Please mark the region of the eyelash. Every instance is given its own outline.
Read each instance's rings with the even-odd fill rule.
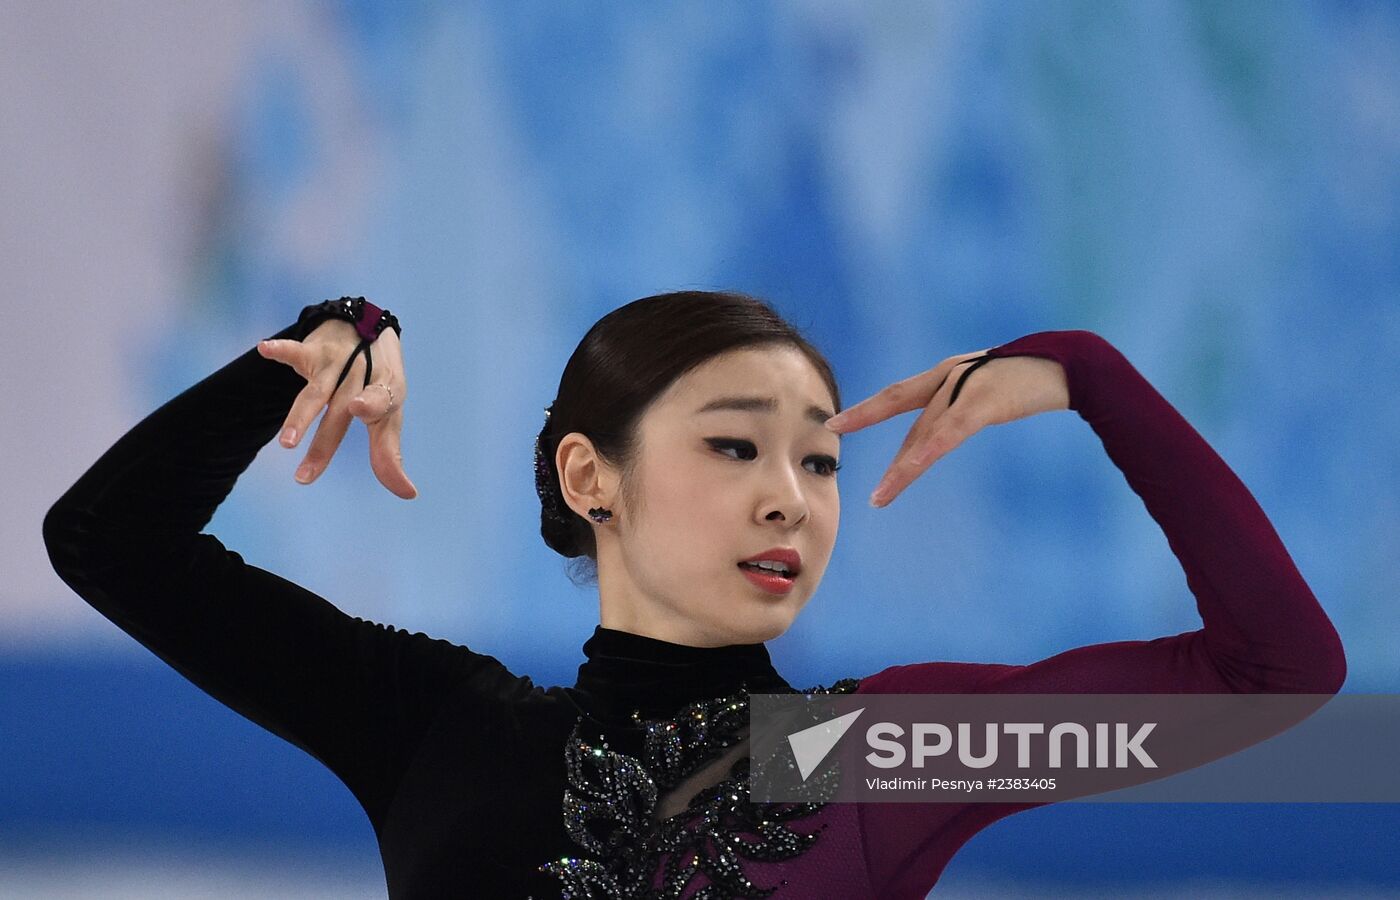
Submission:
[[[756,454],[757,450],[752,442],[738,439],[729,439],[713,438],[706,441],[717,451],[732,449],[752,449]],[[817,455],[809,458],[825,463],[830,471],[820,477],[834,477],[838,471],[842,468],[842,464],[832,457],[827,455]]]

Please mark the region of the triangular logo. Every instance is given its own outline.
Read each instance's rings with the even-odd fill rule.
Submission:
[[[788,740],[799,768],[801,776],[804,781],[818,766],[863,711],[864,707],[836,718],[789,735]]]

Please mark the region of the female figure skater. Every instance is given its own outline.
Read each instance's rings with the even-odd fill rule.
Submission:
[[[992,821],[1035,804],[751,804],[736,730],[749,693],[792,693],[762,643],[785,632],[819,586],[837,535],[839,435],[922,409],[876,494],[881,506],[978,429],[1052,410],[1074,409],[1093,429],[1180,559],[1205,627],[1174,636],[1080,647],[1030,665],[931,662],[901,665],[808,690],[877,693],[1336,693],[1346,674],[1339,637],[1255,500],[1229,467],[1113,346],[1090,331],[1039,332],[984,351],[951,356],[841,413],[837,385],[826,360],[766,303],[740,294],[683,292],[643,298],[609,313],[590,329],[567,364],[535,449],[542,537],[555,552],[596,568],[601,613],[574,686],[542,688],[477,650],[351,616],[298,585],[248,563],[202,529],[261,448],[278,434],[293,448],[326,408],[297,480],[314,482],[356,417],[369,427],[371,468],[395,496],[416,497],[398,448],[407,389],[396,318],[359,297],[309,306],[295,322],[161,406],[118,440],[49,510],[43,532],[54,569],[89,604],[216,699],[323,761],[355,794],[375,828],[391,897],[839,897],[924,898],[958,847]],[[327,565],[374,566],[376,531],[354,527],[327,556]],[[493,514],[463,497],[474,517]]]

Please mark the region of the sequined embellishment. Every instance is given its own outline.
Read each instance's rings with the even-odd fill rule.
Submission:
[[[731,767],[728,776],[694,794],[685,811],[656,822],[654,815],[658,797],[744,738],[739,733],[748,723],[748,693],[690,703],[672,719],[642,719],[635,711],[632,718],[644,735],[643,761],[611,748],[605,736],[584,734],[584,717],[580,716],[564,748],[568,786],[563,795],[563,811],[567,833],[588,855],[562,857],[539,866],[537,870],[557,876],[563,884],[562,900],[589,898],[623,898],[627,900],[681,898],[698,873],[711,882],[692,896],[698,900],[768,897],[779,888],[758,886],[747,878],[741,861],[782,861],[801,855],[817,841],[821,832],[802,833],[789,829],[786,823],[810,817],[826,805],[822,802],[752,803],[749,796],[749,756],[743,755]],[[806,694],[853,693],[860,681],[847,677],[829,687],[810,688]],[[664,855],[667,859],[657,887],[658,865]]]

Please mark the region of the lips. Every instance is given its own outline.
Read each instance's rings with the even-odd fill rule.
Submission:
[[[742,563],[755,563],[761,561],[781,562],[788,567],[788,578],[794,578],[801,572],[801,556],[794,548],[774,547],[739,562]],[[750,568],[745,571],[752,571]]]
[[[793,578],[780,575],[773,571],[751,568],[739,563],[738,567],[749,582],[759,588],[768,593],[776,595],[785,595],[791,591],[795,583]]]

